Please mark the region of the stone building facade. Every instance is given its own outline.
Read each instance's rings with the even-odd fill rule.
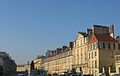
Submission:
[[[59,48],[53,51],[48,51],[46,55],[48,57],[45,58],[44,67],[46,71],[47,69],[48,73],[60,73],[67,72],[71,70],[72,70],[72,61],[73,63],[72,59],[73,61],[72,47],[71,45],[71,47],[63,46],[63,49]]]
[[[57,73],[66,72],[70,72],[74,69],[78,72],[84,74],[90,74],[96,76],[97,76],[102,73],[106,73],[106,75],[109,75],[109,68],[111,72],[115,72],[116,70],[115,65],[116,67],[115,60],[115,56],[120,50],[119,42],[115,39],[114,34],[114,25],[109,26],[93,25],[93,27],[89,29],[88,29],[84,32],[78,32],[78,33],[75,40],[73,42],[72,41],[68,47],[66,46],[61,47],[63,48],[59,48],[55,50],[50,50],[46,52],[46,56],[45,57],[41,62],[41,68],[43,68],[49,72],[47,73]]]
[[[42,60],[43,58],[44,60],[45,56],[37,56],[36,59],[33,60],[34,64],[34,67],[36,70],[40,70],[41,68],[41,66],[42,62],[41,64]]]
[[[10,56],[8,56],[10,55],[5,52],[0,52],[0,73],[4,75],[5,76],[16,76],[16,64],[14,60],[12,60]]]
[[[29,68],[30,68],[29,65],[30,64],[20,64],[22,65],[17,65],[16,71],[18,72],[16,73],[23,73],[28,72]]]

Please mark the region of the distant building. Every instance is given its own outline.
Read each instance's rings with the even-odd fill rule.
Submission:
[[[33,60],[34,64],[34,68],[37,70],[40,70],[41,68],[42,59],[46,56],[37,56],[37,58]]]
[[[47,51],[46,56],[47,57],[43,60],[45,60],[44,63],[44,69],[48,71],[49,74],[53,73],[51,74],[56,73],[61,73],[68,72],[72,70],[72,61],[73,63],[72,59],[73,61],[72,57],[73,59],[72,50],[73,46],[73,42],[70,42],[70,46],[69,47],[65,46],[61,47],[63,48],[58,48],[55,50],[51,51]]]
[[[17,65],[17,72],[24,72],[29,69],[29,68],[28,64],[24,64],[22,65]]]
[[[5,52],[0,52],[0,70],[3,74],[5,76],[16,76],[16,64],[14,60],[12,60],[10,56],[8,56],[10,55]]]
[[[17,73],[21,73],[27,75],[30,67],[29,68],[29,64],[24,64],[20,65],[17,65],[17,70],[16,68]]]

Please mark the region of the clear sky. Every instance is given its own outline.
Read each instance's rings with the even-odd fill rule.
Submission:
[[[15,59],[18,64],[26,63],[30,60],[35,58],[38,55],[46,54],[45,53],[47,49],[55,49],[64,45],[68,45],[69,41],[74,41],[76,36],[77,32],[81,31],[85,31],[87,28],[91,28],[93,24],[110,25],[114,24],[115,26],[115,33],[116,35],[120,35],[120,0],[0,0],[0,50],[8,52],[12,57],[14,59]]]

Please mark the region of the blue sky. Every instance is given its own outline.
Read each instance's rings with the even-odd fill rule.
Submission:
[[[76,36],[77,32],[86,30],[86,28],[90,28],[93,24],[110,25],[114,24],[115,26],[115,33],[116,35],[120,35],[120,30],[119,32],[120,26],[120,5],[120,1],[118,0],[113,1],[113,0],[63,0],[0,0],[0,50],[8,52],[12,57],[14,59],[15,59],[18,64],[26,63],[32,59],[33,59],[38,55],[46,54],[45,53],[47,49],[55,49],[64,45],[68,45],[69,41],[74,41]]]

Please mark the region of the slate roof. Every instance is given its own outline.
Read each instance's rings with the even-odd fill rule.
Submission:
[[[93,34],[90,39],[89,42],[90,43],[94,42],[99,41],[112,42],[119,42],[117,40],[112,37],[108,34]]]
[[[84,32],[77,32],[79,33],[85,37],[88,35]]]

